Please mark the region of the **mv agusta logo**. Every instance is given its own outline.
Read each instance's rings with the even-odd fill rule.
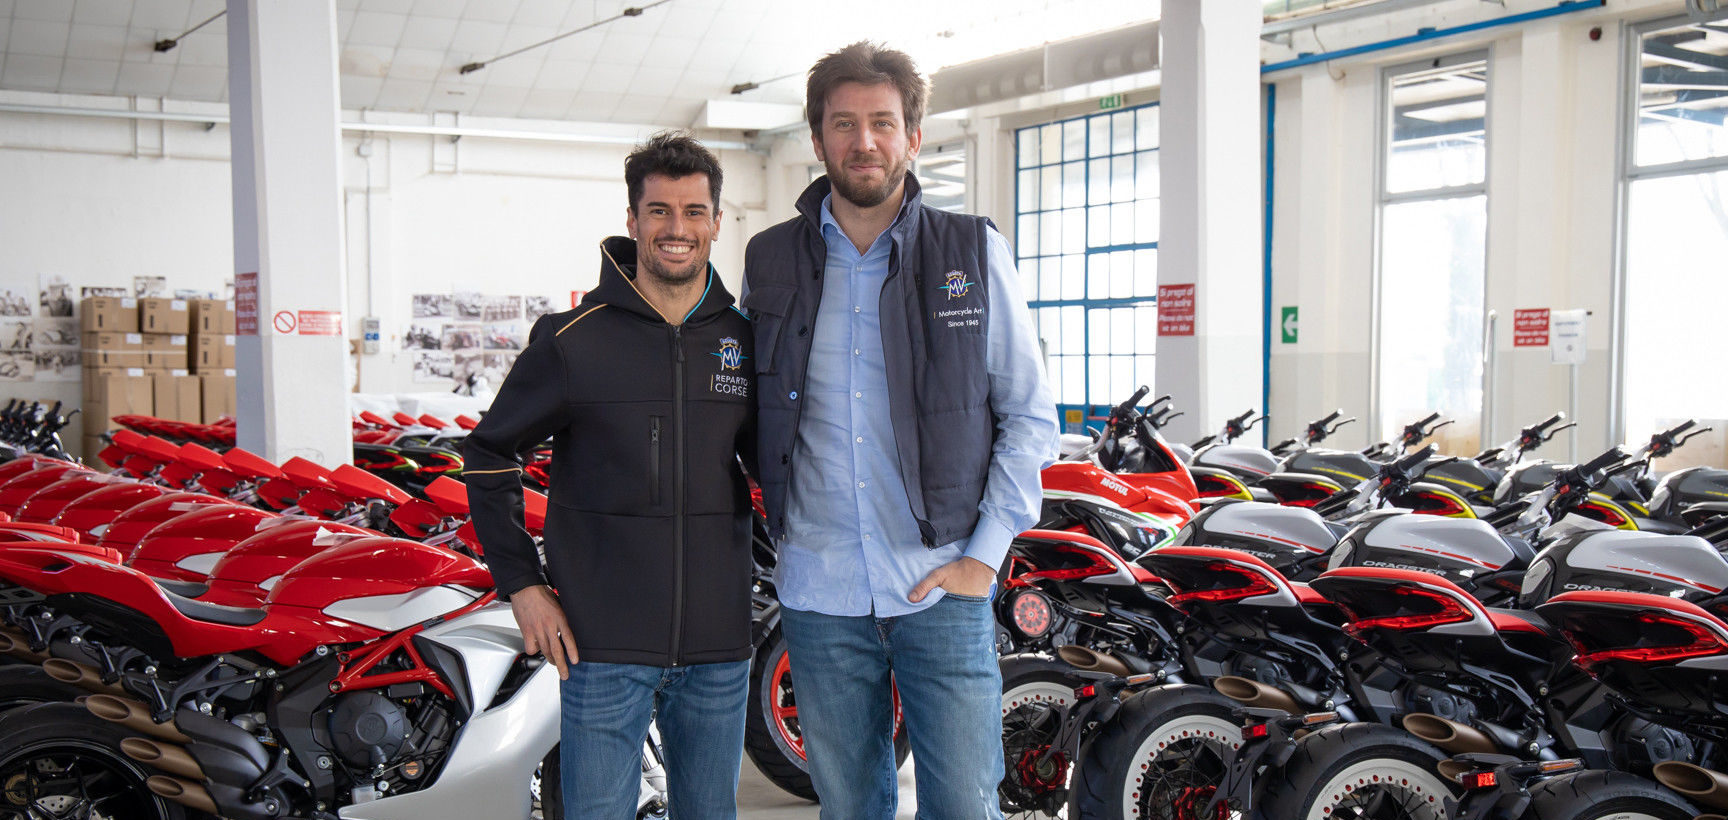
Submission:
[[[743,354],[740,343],[737,338],[725,337],[719,340],[719,350],[711,354],[720,360],[720,373],[712,376],[710,385],[711,391],[718,394],[749,399],[750,382],[746,376],[728,373],[740,369],[742,361],[750,357]]]
[[[946,283],[943,288],[947,293],[949,299],[962,298],[975,283],[969,280],[965,271],[955,270],[946,273]]]
[[[739,341],[734,338],[726,337],[719,340],[720,346],[719,351],[711,354],[720,358],[722,370],[738,370],[743,359],[748,358],[743,355]]]

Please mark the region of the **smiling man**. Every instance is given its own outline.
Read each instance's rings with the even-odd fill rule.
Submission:
[[[991,605],[995,577],[1014,535],[1034,523],[1041,499],[1039,471],[1056,453],[1055,411],[1007,244],[987,220],[924,206],[911,166],[921,145],[927,85],[905,53],[858,42],[820,60],[808,73],[807,108],[813,147],[828,172],[799,198],[800,216],[757,235],[747,248],[745,308],[754,326],[761,432],[758,450],[768,525],[780,548],[776,580],[810,770],[825,820],[886,820],[894,816],[893,688],[897,685],[915,762],[918,818],[949,820],[1001,817],[995,790],[1002,775],[999,680]]]
[[[626,159],[628,236],[603,241],[599,282],[575,310],[542,317],[484,419],[465,444],[471,513],[500,595],[508,596],[529,654],[543,654],[561,675],[563,817],[620,820],[637,817],[642,751],[651,718],[657,719],[665,751],[671,817],[733,818],[741,757],[751,639],[750,498],[737,456],[753,457],[754,412],[751,331],[708,260],[720,227],[721,170],[715,157],[689,136],[660,133]],[[551,496],[544,538],[545,571],[524,524],[519,451],[553,439]]]

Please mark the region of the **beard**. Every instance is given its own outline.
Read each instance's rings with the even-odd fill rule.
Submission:
[[[845,176],[845,166],[828,159],[824,164],[833,191],[852,204],[861,208],[871,208],[881,204],[898,189],[907,174],[909,158],[902,156],[884,164],[884,180],[876,185],[854,182]]]
[[[706,271],[708,260],[707,254],[694,257],[688,265],[676,268],[670,268],[664,265],[651,245],[646,245],[638,249],[638,271],[646,274],[659,283],[672,286],[688,284],[696,279],[698,275]],[[699,248],[699,243],[692,241],[688,243]]]

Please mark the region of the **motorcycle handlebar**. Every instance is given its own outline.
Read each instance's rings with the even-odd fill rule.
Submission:
[[[1696,426],[1697,422],[1693,419],[1688,419],[1671,429],[1661,434],[1664,437],[1672,438]]]
[[[1334,411],[1330,414],[1318,420],[1316,424],[1323,426],[1329,425],[1333,421],[1339,418],[1342,414],[1342,410],[1341,408]]]
[[[1240,425],[1254,415],[1255,410],[1251,409],[1242,414],[1229,420],[1229,423],[1236,425]]]
[[[1138,405],[1141,399],[1151,391],[1149,385],[1141,385],[1131,397],[1127,400],[1112,410],[1113,415],[1125,414],[1129,410]]]
[[[1424,428],[1429,424],[1441,418],[1441,413],[1435,412],[1429,416],[1411,425],[1411,427],[1419,430]]]
[[[1580,474],[1587,475],[1602,471],[1625,459],[1628,455],[1618,447],[1613,448],[1579,467]]]
[[[1565,416],[1564,412],[1558,412],[1549,418],[1532,426],[1531,430],[1539,433],[1546,431],[1546,429],[1565,420]]]
[[[1398,472],[1407,474],[1423,463],[1435,453],[1437,448],[1430,444],[1418,451],[1395,462],[1393,466]]]

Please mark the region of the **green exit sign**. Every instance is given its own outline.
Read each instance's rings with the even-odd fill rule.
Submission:
[[[1119,93],[1106,96],[1099,98],[1099,110],[1108,110],[1122,107],[1125,103],[1124,95]]]

